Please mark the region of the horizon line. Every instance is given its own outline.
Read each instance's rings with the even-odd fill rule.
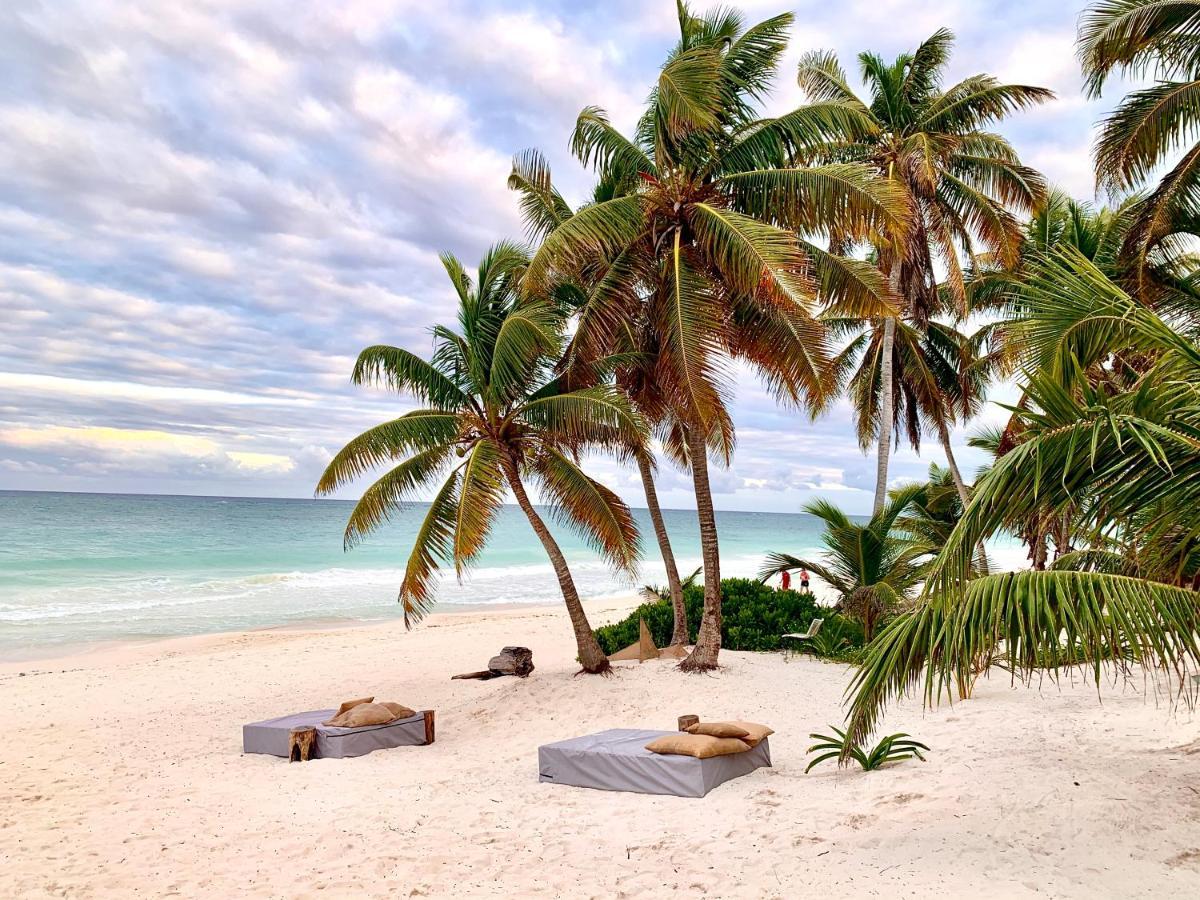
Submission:
[[[330,502],[353,503],[357,501],[351,499],[318,497],[237,495],[222,495],[175,493],[163,493],[132,491],[100,491],[25,489],[0,487],[0,494],[28,494],[73,495],[109,497],[179,498],[225,500],[246,500],[312,502]],[[799,510],[791,512],[745,509],[729,509],[717,508],[716,512],[755,514],[760,515],[800,515],[812,517],[812,514]],[[669,507],[663,506],[662,511],[681,512],[696,512],[695,507]],[[648,511],[648,507],[630,505],[631,509]],[[426,503],[430,501],[412,500],[404,503]],[[503,506],[518,507],[516,503],[507,503]],[[540,503],[534,505],[545,508],[549,504]],[[849,515],[867,515],[862,513],[849,513]]]

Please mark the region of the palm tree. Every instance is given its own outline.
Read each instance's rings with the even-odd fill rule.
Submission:
[[[610,353],[630,330],[663,409],[670,411],[668,437],[689,464],[695,490],[705,576],[705,601],[695,649],[681,666],[689,671],[716,667],[721,623],[719,547],[708,472],[709,453],[728,461],[735,433],[725,405],[731,390],[729,360],[738,357],[760,372],[779,398],[802,405],[820,393],[826,356],[825,331],[812,315],[818,295],[827,296],[836,310],[876,316],[891,310],[884,282],[869,264],[828,253],[799,235],[830,230],[864,240],[904,226],[902,202],[894,187],[881,183],[862,165],[842,164],[811,168],[794,162],[803,146],[853,129],[841,106],[807,107],[774,119],[759,119],[755,110],[783,53],[792,16],[781,15],[744,30],[738,15],[727,10],[699,18],[679,4],[680,40],[665,64],[632,140],[617,131],[600,108],[587,107],[578,119],[571,146],[584,165],[594,165],[613,196],[582,208],[547,235],[531,264],[526,282],[533,293],[591,267],[597,273],[575,341]]]
[[[1192,0],[1096,0],[1081,16],[1078,46],[1089,96],[1098,98],[1111,75],[1124,73],[1136,78],[1152,76],[1155,84],[1130,92],[1103,122],[1095,153],[1098,186],[1117,195],[1145,185],[1169,159],[1179,156],[1150,192],[1138,201],[1134,225],[1128,234],[1125,249],[1140,268],[1163,252],[1170,256],[1176,235],[1195,235],[1200,204],[1200,143],[1194,139],[1200,121],[1200,3]]]
[[[894,386],[891,414],[897,431],[902,428],[912,448],[919,451],[922,433],[927,425],[933,429],[944,452],[955,488],[964,504],[968,498],[968,488],[952,448],[950,430],[954,422],[964,422],[976,415],[984,399],[987,384],[996,365],[979,351],[988,334],[964,335],[954,324],[931,320],[922,325],[896,318],[891,327],[892,345],[890,379]],[[847,393],[853,408],[857,437],[864,450],[877,440],[886,394],[882,391],[887,359],[883,351],[889,332],[873,321],[847,317],[826,317],[825,321],[834,334],[850,340],[834,358],[828,370],[829,397]]]
[[[915,485],[895,491],[888,503],[865,524],[855,522],[835,505],[825,500],[812,501],[803,510],[823,520],[826,526],[821,540],[826,548],[820,561],[803,559],[784,553],[770,553],[758,574],[763,583],[782,572],[807,569],[839,592],[838,608],[863,622],[865,639],[870,641],[881,618],[904,603],[922,578],[923,567],[917,560],[929,554],[929,548],[898,529],[899,521],[914,505],[925,498],[925,486]]]
[[[589,673],[607,672],[609,665],[592,632],[561,549],[527,493],[525,483],[532,478],[563,523],[575,528],[618,569],[633,575],[638,561],[638,534],[627,506],[611,491],[584,473],[577,462],[579,451],[595,447],[625,455],[642,440],[643,426],[623,394],[602,384],[572,391],[551,370],[561,348],[564,317],[558,306],[546,300],[522,299],[516,289],[528,260],[523,251],[508,242],[494,245],[481,263],[474,283],[454,256],[441,257],[459,300],[458,331],[440,325],[433,328],[435,349],[428,362],[401,348],[374,345],[361,352],[352,375],[356,384],[379,383],[414,396],[427,405],[362,433],[332,458],[316,489],[325,495],[382,463],[401,461],[366,490],[350,515],[344,540],[349,548],[382,524],[403,500],[443,479],[420,526],[398,595],[408,624],[423,617],[432,606],[439,563],[452,561],[460,578],[482,551],[508,488],[550,557],[574,630],[581,667]]]
[[[921,409],[917,398],[929,387],[912,349],[935,316],[948,311],[964,315],[966,292],[959,251],[969,259],[985,250],[1007,265],[1016,261],[1022,227],[1012,212],[1036,209],[1045,192],[1040,175],[1021,164],[1009,142],[986,128],[1014,112],[1051,99],[1052,92],[1038,87],[1000,84],[992,75],[976,74],[944,90],[941,86],[954,35],[942,28],[910,54],[903,54],[890,64],[871,52],[858,55],[862,76],[871,91],[869,101],[860,100],[850,88],[844,72],[831,52],[808,52],[800,62],[797,81],[815,107],[839,107],[847,129],[818,151],[818,160],[858,162],[867,165],[902,191],[914,217],[913,226],[876,243],[876,256],[894,294],[902,298],[901,316],[874,317],[869,325],[880,334],[867,355],[858,398],[871,404],[870,429],[877,438],[877,474],[874,509],[877,513],[885,503],[891,442],[902,426],[898,412],[907,401],[909,440],[920,437],[912,422],[918,412],[928,415],[949,453],[947,421],[953,418],[953,410]],[[937,262],[946,268],[944,291],[938,291]],[[835,246],[846,239],[834,230]],[[908,323],[912,333],[903,333],[901,323]]]
[[[943,546],[961,517],[964,506],[951,472],[935,463],[931,463],[928,469],[928,478],[919,494],[913,498],[908,508],[896,521],[896,527],[924,546],[930,554],[935,554]],[[895,498],[898,491],[892,491],[890,496]]]
[[[521,211],[530,239],[539,242],[575,214],[553,183],[550,168],[542,154],[535,150],[527,150],[514,158],[508,186],[521,194]],[[634,453],[650,518],[663,561],[673,613],[672,646],[688,644],[689,633],[683,587],[657,494],[654,456],[648,447],[641,446]],[[649,364],[653,359],[647,354],[637,352],[634,332],[628,329],[617,333],[625,364],[614,367],[617,385],[631,400],[645,422],[660,431],[666,429],[666,413],[658,399]],[[559,366],[564,376],[579,384],[592,383],[609,374],[598,370],[596,359],[615,360],[605,352],[613,348],[598,347],[588,342],[593,332],[585,326],[568,345]],[[557,286],[558,299],[573,313],[587,313],[590,295],[606,287],[606,269],[588,265]],[[591,203],[600,202],[614,194],[615,186],[602,180],[594,189]],[[686,456],[679,461],[686,467]]]
[[[1046,254],[1069,251],[1091,262],[1110,279],[1144,303],[1172,316],[1175,327],[1195,327],[1200,306],[1193,270],[1195,262],[1186,256],[1172,259],[1161,256],[1133,267],[1124,249],[1136,221],[1140,201],[1133,197],[1114,210],[1076,201],[1060,190],[1052,190],[1044,207],[1035,214],[1028,226],[1018,265],[1001,269],[985,256],[967,281],[971,310],[999,314],[999,318],[981,328],[976,341],[989,346],[986,365],[1000,374],[1011,374],[1027,350],[1023,324],[1028,312],[1024,298],[1025,286],[1035,280]],[[1035,515],[1024,514],[1006,523],[1006,528],[1018,534],[1027,545],[1033,568],[1042,570],[1063,555],[1071,556],[1074,536],[1079,526],[1075,508],[1058,509],[1048,506]],[[1117,353],[1087,351],[1086,377],[1093,387],[1109,390],[1128,390],[1153,363],[1153,358],[1130,348],[1117,348]],[[970,438],[970,444],[1001,458],[1024,439],[1022,414],[1030,408],[1030,398],[1023,395],[1017,404],[1018,410],[1003,429],[982,431]]]
[[[932,566],[920,606],[899,618],[872,644],[853,688],[850,731],[859,737],[872,730],[887,700],[922,682],[926,703],[934,703],[953,682],[970,683],[972,665],[998,649],[1011,671],[1028,676],[1037,668],[1082,662],[1091,667],[1098,684],[1104,664],[1116,659],[1132,660],[1154,675],[1177,678],[1181,695],[1189,692],[1188,673],[1200,663],[1200,581],[1197,577],[1196,535],[1200,534],[1200,345],[1185,329],[1133,298],[1080,253],[1067,249],[1048,256],[1030,271],[1024,328],[1027,406],[1017,411],[1023,436],[977,483],[970,503]],[[971,547],[1010,521],[1046,512],[1070,513],[1076,520],[1075,537],[1090,544],[1067,555],[1052,569],[970,578]],[[1088,377],[1092,362],[1124,351],[1144,353],[1153,363],[1126,387]],[[1112,547],[1122,547],[1127,565],[1113,566]]]

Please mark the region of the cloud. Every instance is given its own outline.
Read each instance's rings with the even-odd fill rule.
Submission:
[[[387,341],[426,355],[431,324],[454,320],[454,296],[435,254],[448,249],[471,265],[492,241],[521,234],[516,202],[504,185],[513,153],[541,147],[569,197],[582,198],[591,179],[568,153],[568,136],[581,107],[598,103],[629,131],[676,31],[674,3],[618,0],[602,5],[539,0],[421,3],[411,0],[209,0],[201,4],[156,0],[18,0],[0,6],[0,131],[0,487],[308,495],[331,451],[368,426],[412,408],[411,400],[349,385],[353,357],[366,345]],[[1026,159],[1075,192],[1090,194],[1090,126],[1108,104],[1080,100],[1070,45],[1079,4],[1002,4],[992,0],[849,0],[840,4],[794,2],[797,26],[768,108],[785,110],[799,101],[792,73],[801,51],[833,48],[853,75],[859,50],[898,54],[945,23],[959,36],[951,74],[989,71],[1048,84],[1063,95],[1057,105],[1017,118],[1006,129]],[[727,508],[792,510],[812,496],[833,496],[859,510],[869,505],[875,468],[855,442],[844,405],[819,423],[778,407],[752,376],[739,369],[735,412],[740,448],[730,470],[713,469],[718,502]],[[596,459],[595,472],[634,502],[640,502],[639,479],[610,460]],[[668,505],[690,505],[690,479],[664,465],[661,490]],[[905,450],[895,456],[895,477],[919,477],[928,463]],[[789,8],[771,0],[739,3],[749,22]],[[967,469],[984,461],[955,435]]]
[[[270,477],[290,473],[297,465],[290,457],[275,453],[228,449],[212,438],[192,434],[144,429],[128,429],[98,426],[48,426],[0,428],[0,446],[36,453],[41,461],[34,460],[35,471],[63,474],[75,468],[93,475],[137,469],[146,473],[186,478],[228,476]]]

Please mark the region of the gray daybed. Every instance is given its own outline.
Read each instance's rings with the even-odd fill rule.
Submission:
[[[320,724],[336,715],[337,709],[327,709],[298,713],[243,726],[243,749],[245,753],[260,753],[288,758],[291,752],[291,729],[311,727],[316,730],[313,758],[344,758],[362,756],[375,750],[406,746],[431,744],[434,740],[434,711],[417,712],[414,716],[383,724],[351,728],[332,727]]]
[[[589,788],[691,797],[703,797],[716,786],[764,766],[771,766],[768,741],[765,737],[754,747],[744,752],[701,759],[689,756],[657,754],[645,749],[647,743],[673,732],[635,729],[613,729],[539,747],[539,780]]]

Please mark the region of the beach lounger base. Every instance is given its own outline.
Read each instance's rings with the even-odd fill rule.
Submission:
[[[687,756],[655,754],[645,749],[646,743],[671,732],[633,729],[614,729],[541,746],[539,750],[539,781],[606,790],[672,795],[683,797],[701,797],[720,784],[771,764],[768,741],[764,739],[755,747],[742,753],[699,759]]]
[[[353,728],[337,728],[320,724],[336,715],[336,709],[325,709],[298,713],[243,726],[243,752],[258,753],[288,758],[290,749],[290,733],[293,728],[312,727],[316,730],[314,758],[344,758],[361,756],[376,750],[433,743],[433,711],[421,712],[414,716],[385,724]]]

